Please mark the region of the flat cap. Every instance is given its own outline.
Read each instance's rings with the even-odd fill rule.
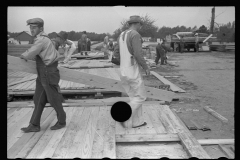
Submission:
[[[68,38],[68,34],[65,32],[61,32],[56,35],[64,40],[66,40]]]
[[[44,25],[44,21],[40,18],[35,18],[27,20],[27,25],[38,25],[43,26]]]

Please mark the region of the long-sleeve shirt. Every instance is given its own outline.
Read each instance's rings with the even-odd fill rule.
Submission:
[[[129,53],[133,55],[135,59],[142,68],[146,70],[148,67],[145,60],[144,59],[142,53],[142,45],[141,40],[142,40],[141,36],[137,31],[133,30],[129,32],[127,38],[127,47],[129,51]],[[119,44],[119,36],[117,42],[118,43],[114,48],[114,57],[118,59],[120,57]],[[122,35],[125,37],[126,30],[125,33]]]
[[[39,55],[46,66],[52,63],[53,62],[57,61],[61,56],[57,50],[56,50],[54,45],[50,39],[51,38],[48,38],[46,33],[42,32],[40,32],[36,37],[34,40],[34,43],[32,47],[25,51],[22,55],[23,56],[27,59],[31,60],[35,60],[37,54],[38,55]]]

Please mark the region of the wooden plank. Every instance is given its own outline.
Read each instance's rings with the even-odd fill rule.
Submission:
[[[75,107],[70,107],[68,108],[64,108],[64,109],[66,113],[66,127],[63,128],[59,130],[54,131],[54,135],[53,136],[45,148],[42,152],[41,155],[38,156],[38,158],[51,158],[55,151],[59,143],[68,127],[70,122],[72,118],[72,115],[75,113],[76,109]]]
[[[18,140],[24,133],[21,130],[22,127],[28,126],[33,110],[32,110],[22,118],[16,123],[10,127],[9,125],[7,128],[7,149],[10,149]]]
[[[144,105],[149,108],[146,110],[148,114],[148,115],[150,118],[155,129],[158,134],[160,134],[167,133],[167,132],[161,121],[159,120],[156,112],[153,111],[155,110],[151,110],[153,109],[147,106],[149,105]]]
[[[107,157],[112,159],[116,159],[116,147],[115,130],[116,130],[115,127],[116,121],[112,118],[110,113],[108,113],[109,121],[109,126],[107,130],[106,136],[103,147],[103,157]]]
[[[53,131],[49,128],[54,125],[55,125],[55,124],[57,121],[58,120],[56,116],[49,126],[46,131],[42,136],[37,143],[30,152],[26,158],[39,158],[39,157],[43,152],[45,148],[48,144],[51,139],[54,138],[53,136],[55,132],[56,131]]]
[[[17,111],[18,112],[21,108],[17,108],[13,111],[11,112],[13,113],[9,113],[7,119],[8,120],[13,117],[14,113],[15,115]],[[8,103],[9,103],[9,102],[8,101]]]
[[[85,158],[91,158],[92,152],[93,141],[95,133],[98,118],[99,108],[100,107],[94,107],[96,108],[91,107],[92,111],[91,112],[91,117],[90,115],[87,125],[87,129],[86,127],[85,133],[83,137],[82,144],[81,142],[77,149],[74,157]]]
[[[32,137],[33,136],[34,136],[36,132],[33,132],[25,134],[26,133],[21,132],[22,136],[19,136],[19,138],[14,144],[8,151],[7,154],[9,159],[10,158],[19,158],[15,156],[21,151],[21,148],[22,150],[24,146]],[[40,124],[42,125],[43,121],[44,123],[46,119],[53,110],[53,108],[47,108],[46,110],[45,108],[41,118]],[[31,118],[30,116],[29,119]]]
[[[8,117],[13,114],[14,114],[14,111],[18,108],[8,108],[9,110],[7,112],[7,117]]]
[[[118,71],[117,73],[115,68],[106,68],[106,71],[111,75],[113,79],[121,81],[119,80],[121,80],[119,74],[118,76]]]
[[[87,122],[89,118],[91,113],[91,109],[90,108],[86,109],[86,107],[85,107],[83,112],[81,116],[78,116],[81,118],[77,121],[76,126],[76,133],[74,137],[73,138],[72,144],[70,146],[68,150],[66,155],[64,156],[67,158],[75,158],[75,153],[77,149],[82,142],[83,140],[83,136],[85,131],[87,127]]]
[[[235,148],[232,144],[232,146],[230,146],[230,149],[233,151],[231,152],[235,152]]]
[[[36,84],[36,79],[35,81],[31,81],[27,84],[24,86],[25,91],[26,90],[30,90],[30,87],[34,84]],[[23,89],[22,87],[21,90]]]
[[[9,129],[11,127],[16,123],[22,118],[29,112],[33,109],[30,108],[23,108],[16,113],[18,114],[15,113],[12,118],[8,120],[7,125]]]
[[[152,135],[147,134],[143,134],[129,135],[121,135],[117,134],[116,137],[116,142],[180,142],[180,137],[179,139],[178,134],[150,134]]]
[[[69,125],[62,138],[58,145],[58,146],[55,151],[52,157],[57,158],[64,158],[66,155],[68,151],[68,150],[72,144],[73,142],[73,140],[76,134],[76,127],[78,120],[81,116],[79,116],[79,114],[81,115],[83,110],[84,109],[81,109],[75,108],[75,110],[70,123],[69,124]]]
[[[153,104],[155,105],[152,105],[148,108],[151,108],[153,111],[154,112],[156,113],[159,120],[160,120],[164,127],[168,134],[169,133],[177,133],[177,132],[167,117],[159,108],[159,105]]]
[[[235,140],[233,139],[202,139],[197,141],[202,145],[210,145],[225,144],[234,144],[235,142]]]
[[[208,106],[204,106],[203,109],[207,112],[212,115],[216,118],[223,122],[224,123],[228,123],[228,119],[227,119],[215,111],[213,110]]]
[[[103,158],[103,148],[106,137],[106,135],[105,137],[108,127],[108,120],[109,108],[105,107],[100,107],[99,116],[98,120],[95,134],[93,142],[92,153],[91,159],[92,158]]]
[[[25,84],[25,85],[20,86],[22,84],[18,85],[18,87],[14,88],[17,90],[25,90],[33,83],[35,82],[33,81],[36,81],[37,75],[35,74],[30,74],[32,75],[28,78],[34,78],[35,76],[35,80],[27,81]]]
[[[182,144],[185,149],[190,157],[205,158],[210,158],[210,157],[206,152],[201,146],[191,133],[186,127],[183,122],[179,119],[177,115],[175,115],[175,113],[171,111],[167,105],[158,105],[160,106],[159,109],[166,114],[166,115],[173,125],[176,130],[178,134]]]
[[[121,124],[118,122],[116,122],[116,134],[121,134],[121,135],[126,133],[125,128],[123,128]]]
[[[36,132],[31,138],[24,146],[21,150],[16,156],[15,158],[25,158],[27,157],[29,153],[39,140],[41,137],[45,132],[49,126],[56,116],[56,113],[55,112],[51,112],[49,116],[46,119],[41,126],[41,128],[40,132]],[[24,134],[28,134],[30,133],[26,133]]]
[[[111,90],[115,91],[126,92],[125,91],[121,84],[121,81],[119,81],[94,75],[84,73],[69,69],[60,67],[59,68],[58,66],[61,77],[61,79],[85,84],[90,85],[97,87],[102,87]],[[9,56],[8,54],[8,68],[11,69],[28,72],[31,73],[35,73],[36,75],[36,64],[34,61],[28,60],[27,62],[17,57]],[[146,87],[146,91],[147,97],[161,100],[170,101],[174,98],[175,98],[175,94],[171,92],[163,90],[150,87]]]
[[[180,88],[166,79],[164,77],[153,71],[150,71],[150,73],[160,80],[162,82],[165,84],[170,85],[170,89],[174,92],[178,92],[185,93],[186,91]]]
[[[65,89],[66,86],[69,81],[63,80],[63,81],[60,87],[61,90]]]
[[[234,159],[234,157],[235,157],[233,153],[226,148],[226,147],[221,144],[218,145],[221,151],[229,157],[227,158]]]

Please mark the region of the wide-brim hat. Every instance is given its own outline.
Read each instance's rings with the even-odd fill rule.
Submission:
[[[68,34],[65,32],[61,32],[56,35],[58,36],[64,40],[67,40]]]
[[[44,21],[40,18],[35,18],[27,20],[27,25],[36,26],[43,26],[44,25]]]
[[[127,22],[128,24],[135,23],[140,23],[142,26],[143,22],[140,16],[134,15],[135,16],[130,16],[129,20]]]

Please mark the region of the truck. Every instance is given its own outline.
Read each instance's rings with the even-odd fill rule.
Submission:
[[[166,40],[170,47],[172,47],[174,50],[174,45],[177,45],[176,50],[179,51],[180,36],[181,37],[183,37],[184,44],[184,48],[190,51],[190,49],[193,49],[195,53],[196,52],[195,43],[195,36],[196,32],[178,32],[175,34],[166,36]],[[212,34],[202,33],[198,33],[199,41],[199,45],[207,41],[210,42],[216,42],[217,40],[217,38],[216,37],[212,37]]]

